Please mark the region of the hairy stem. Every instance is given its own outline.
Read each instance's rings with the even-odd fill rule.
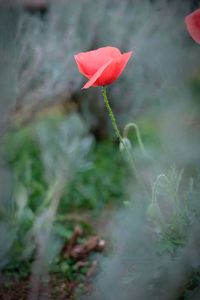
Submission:
[[[109,116],[111,120],[113,128],[118,139],[120,143],[122,143],[126,152],[129,161],[130,161],[135,177],[140,185],[143,189],[146,195],[147,194],[146,189],[146,188],[143,181],[140,177],[136,166],[135,161],[128,148],[121,134],[117,125],[116,120],[110,105],[108,99],[107,95],[106,88],[104,85],[102,88],[102,93],[105,104],[108,111]]]
[[[106,87],[103,86],[102,89],[102,93],[106,107],[108,111],[110,119],[111,119],[112,125],[116,135],[119,140],[124,146],[125,148],[125,144],[118,128],[115,117],[109,103],[107,96]]]

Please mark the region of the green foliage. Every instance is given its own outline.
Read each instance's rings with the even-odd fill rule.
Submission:
[[[183,178],[184,173],[183,170],[178,171],[176,167],[172,166],[166,174],[160,174],[155,181],[153,186],[152,201],[147,210],[147,214],[150,220],[153,221],[159,233],[158,244],[158,252],[163,253],[167,252],[172,254],[176,252],[185,244],[187,237],[188,231],[190,227],[194,222],[194,218],[193,209],[197,213],[199,209],[198,204],[196,200],[196,196],[190,182],[187,178]],[[185,185],[183,188],[183,179]]]
[[[46,174],[51,174],[50,167],[55,170],[55,160],[60,158],[62,164],[62,159],[66,159],[66,154],[56,152],[55,142],[45,134],[49,132],[56,138],[57,134],[56,128],[62,125],[61,121],[55,121],[53,126],[52,119],[47,123],[40,123],[36,126],[30,127],[19,131],[8,136],[6,142],[6,156],[9,163],[14,172],[16,180],[16,189],[17,197],[24,198],[28,198],[29,206],[34,212],[44,199],[46,191],[48,187],[48,178],[46,181]],[[64,209],[70,210],[78,208],[85,208],[98,209],[111,202],[119,202],[123,195],[124,180],[127,170],[122,155],[118,150],[116,146],[109,141],[105,141],[95,145],[90,152],[88,158],[91,161],[86,166],[84,170],[80,170],[81,168],[80,163],[77,167],[78,171],[75,176],[70,178],[71,180],[69,185],[66,184],[66,189],[62,198],[61,211]],[[80,154],[73,153],[74,159],[76,162]],[[44,155],[50,156],[46,160],[50,165],[43,163],[45,160]],[[44,139],[49,140],[44,147],[41,143],[45,144]],[[38,131],[40,136],[38,144],[37,135]]]
[[[38,206],[42,201],[45,194],[45,190],[47,189],[47,184],[45,183],[44,172],[41,162],[40,154],[38,145],[34,130],[35,129],[31,127],[29,128],[22,129],[14,133],[12,133],[6,137],[5,146],[6,158],[9,164],[13,171],[15,177],[16,187],[16,198],[24,198],[24,201],[29,201],[29,206],[34,212]],[[22,202],[20,199],[20,204]]]
[[[98,213],[108,205],[117,205],[124,202],[126,198],[125,188],[128,169],[121,153],[115,145],[109,141],[105,141],[98,144],[94,143],[84,123],[78,115],[73,115],[68,118],[62,116],[41,121],[24,129],[11,133],[5,138],[4,155],[14,175],[14,208],[11,215],[6,215],[5,209],[0,225],[1,238],[5,249],[0,249],[0,268],[8,276],[16,274],[17,278],[25,277],[30,274],[32,263],[35,259],[36,247],[38,241],[50,230],[51,232],[46,253],[50,271],[58,273],[65,278],[71,280],[83,276],[87,272],[89,265],[79,270],[74,260],[65,258],[62,254],[62,247],[71,237],[75,223],[81,225],[86,235],[93,231],[89,224],[80,218],[78,221],[68,220],[70,213],[81,215],[88,209],[91,215]],[[198,196],[195,191],[193,181],[184,176],[183,172],[173,166],[154,183],[151,202],[157,205],[157,209],[147,217],[156,240],[155,244],[158,257],[166,254],[173,257],[186,243],[188,229],[192,224],[194,217],[198,215],[199,208],[196,200]],[[52,222],[48,220],[51,209],[53,191],[60,178],[64,180],[64,188],[60,196],[60,200],[55,217]],[[194,277],[190,280],[191,286],[199,284]],[[132,282],[135,275],[131,272],[128,281]],[[84,239],[78,241],[83,244]]]
[[[80,208],[87,208],[92,209],[96,211],[102,208],[107,204],[112,203],[118,203],[122,200],[124,193],[124,181],[127,170],[124,164],[121,154],[115,146],[109,142],[103,142],[100,144],[95,146],[94,150],[92,154],[92,159],[93,163],[90,169],[85,172],[78,175],[72,182],[67,192],[67,196],[62,204],[64,207],[66,204],[67,209],[79,207]],[[70,202],[67,200],[70,199]]]
[[[0,227],[2,239],[7,236],[7,245],[0,253],[1,268],[8,274],[17,272],[20,278],[29,274],[37,243],[40,239],[40,235],[45,237],[49,229],[51,233],[48,249],[53,253],[47,253],[51,270],[62,274],[72,280],[78,271],[74,268],[75,262],[63,258],[59,254],[63,244],[72,236],[74,224],[78,222],[82,227],[86,235],[91,233],[91,227],[84,221],[68,221],[69,213],[78,210],[82,211],[88,209],[93,213],[98,213],[109,203],[118,204],[123,197],[124,176],[127,170],[122,157],[116,146],[109,142],[104,142],[94,145],[92,138],[88,133],[85,125],[78,115],[72,115],[68,117],[59,116],[40,121],[26,128],[8,134],[4,141],[4,156],[14,176],[14,188],[13,192],[14,202],[14,208],[11,216],[5,213],[1,216],[4,221]],[[65,183],[61,194],[57,212],[55,212],[55,221],[50,219],[54,188],[60,179]]]

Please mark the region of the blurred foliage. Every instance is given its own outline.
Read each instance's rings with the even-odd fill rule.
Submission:
[[[30,200],[30,205],[36,208],[41,202],[46,190],[49,179],[45,180],[55,172],[55,164],[58,164],[58,169],[62,164],[62,158],[67,156],[67,152],[71,152],[74,158],[73,165],[76,161],[78,171],[74,177],[70,175],[71,179],[69,187],[67,187],[63,197],[61,207],[67,211],[76,208],[101,208],[112,200],[116,202],[123,196],[123,180],[126,170],[122,156],[115,145],[110,140],[93,145],[88,156],[89,160],[85,166],[81,166],[79,161],[80,155],[83,151],[83,146],[79,145],[80,149],[80,153],[75,153],[70,135],[68,138],[70,142],[67,147],[63,147],[65,153],[64,155],[57,152],[57,144],[61,142],[66,143],[65,137],[61,140],[56,129],[62,129],[63,122],[62,118],[57,120],[46,120],[36,125],[32,125],[8,136],[6,143],[6,155],[10,165],[13,169],[18,184],[23,185],[27,193]],[[77,133],[70,132],[74,137],[75,141],[77,138]],[[44,143],[46,148],[41,147],[40,143]],[[48,157],[44,158],[45,154],[49,156],[53,153],[51,158]],[[48,144],[44,141],[48,138]],[[43,165],[43,158],[46,163]],[[49,139],[48,135],[52,136]],[[61,159],[60,163],[57,162]]]
[[[1,216],[2,222],[0,227],[2,240],[7,240],[7,244],[2,243],[3,247],[0,251],[0,257],[1,267],[8,272],[19,272],[19,277],[28,274],[30,270],[30,263],[36,248],[36,242],[30,242],[34,235],[42,231],[42,222],[49,222],[45,218],[52,203],[46,201],[49,191],[59,176],[64,177],[64,188],[52,228],[52,244],[55,249],[55,254],[51,253],[53,265],[52,270],[59,269],[61,273],[71,278],[70,274],[75,272],[72,267],[73,262],[63,260],[57,256],[63,243],[70,238],[73,231],[73,224],[78,222],[84,229],[85,234],[91,233],[90,225],[84,220],[75,221],[67,219],[71,211],[77,213],[89,209],[92,215],[98,213],[109,204],[116,205],[121,204],[125,193],[123,188],[127,168],[120,153],[112,142],[106,141],[96,145],[88,133],[87,128],[79,115],[75,114],[67,117],[60,115],[44,119],[19,130],[8,134],[4,140],[4,157],[14,176],[13,197],[14,207],[10,216],[1,202]]]
[[[84,208],[88,208],[98,210],[102,208],[107,204],[112,203],[116,203],[123,199],[124,193],[124,183],[126,172],[126,168],[122,157],[120,153],[117,149],[112,143],[108,141],[109,142],[103,142],[95,146],[94,150],[91,157],[93,161],[93,165],[90,169],[74,179],[67,194],[68,199],[70,199],[67,204],[68,209],[77,207]]]
[[[185,188],[182,187],[183,174],[183,170],[178,171],[175,165],[170,168],[166,174],[160,174],[156,179],[153,185],[152,190],[152,201],[147,210],[150,220],[153,221],[157,231],[159,232],[158,247],[158,251],[162,252],[168,252],[172,254],[178,251],[180,246],[184,245],[186,241],[189,226],[191,226],[194,220],[193,209],[197,209],[196,213],[200,213],[197,203],[192,203],[191,199],[194,199],[194,186],[191,186],[190,181],[188,185],[188,179],[185,178]]]
[[[199,218],[200,214],[199,195],[200,195],[199,184],[199,178],[191,179],[180,170],[173,166],[160,177],[153,185],[153,192],[152,198],[155,200],[151,202],[151,197],[149,194],[149,202],[155,204],[150,211],[137,191],[132,190],[132,200],[126,209],[115,216],[112,230],[113,244],[113,253],[104,259],[101,266],[102,268],[96,279],[94,291],[89,299],[109,299],[112,297],[116,299],[132,299],[133,294],[139,299],[192,299],[196,292],[199,292],[200,283],[199,279],[200,269]],[[112,289],[107,288],[112,286]]]

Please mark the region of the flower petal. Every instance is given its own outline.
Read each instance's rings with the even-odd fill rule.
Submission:
[[[86,52],[82,52],[74,56],[75,59],[78,66],[79,72],[81,73],[88,78],[90,78],[106,63],[112,59],[117,57],[121,55],[121,53],[119,49],[114,47],[106,46],[108,47],[103,47],[96,50],[94,50]]]
[[[196,10],[185,18],[185,23],[188,31],[192,38],[199,44],[200,44],[200,9],[198,9]]]
[[[127,64],[132,54],[132,51],[125,53],[116,58],[112,60],[111,64],[107,64],[109,65],[102,71],[101,76],[99,76],[95,82],[95,85],[100,86],[110,84],[116,80],[120,75],[123,71]]]
[[[84,85],[82,89],[86,89],[90,87],[95,85],[96,87],[95,81],[96,83],[96,81],[101,75],[104,70],[111,64],[112,64],[112,60],[109,61],[102,66],[102,67],[98,69],[96,73],[92,76],[88,82]]]

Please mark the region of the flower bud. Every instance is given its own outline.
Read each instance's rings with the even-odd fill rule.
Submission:
[[[127,138],[123,138],[121,142],[120,143],[119,148],[121,152],[124,152],[125,150],[125,148],[128,148],[126,149],[131,150],[131,143],[129,139]]]

